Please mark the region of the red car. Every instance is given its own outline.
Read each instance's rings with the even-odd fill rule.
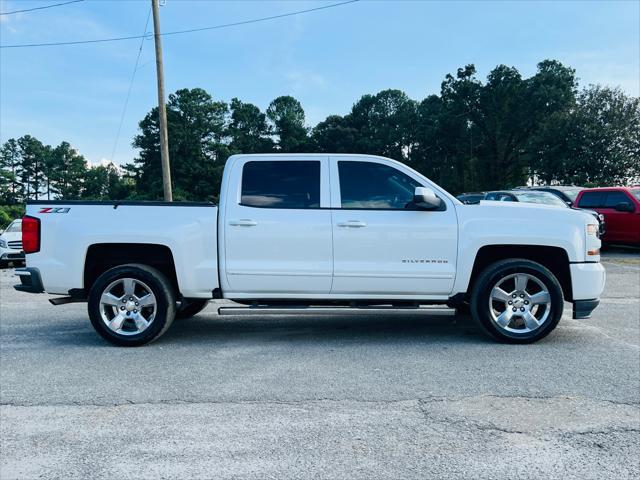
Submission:
[[[640,247],[640,186],[635,187],[610,187],[585,189],[579,192],[575,204],[580,208],[592,209],[605,216],[606,232],[602,240],[605,242],[631,244]]]

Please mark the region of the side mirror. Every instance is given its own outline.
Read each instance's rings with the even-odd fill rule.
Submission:
[[[634,212],[634,207],[631,203],[627,202],[619,202],[614,208],[616,211],[621,212]]]
[[[431,210],[439,208],[442,204],[442,200],[436,196],[435,192],[431,188],[423,187],[416,187],[414,195],[413,203],[418,206],[425,209]]]

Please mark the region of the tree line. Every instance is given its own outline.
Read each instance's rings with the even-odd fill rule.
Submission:
[[[45,144],[28,134],[18,139],[10,139],[4,143],[0,149],[0,177],[3,181],[0,185],[0,200],[6,204],[17,204],[29,199],[40,200],[69,199],[93,199],[126,198],[130,193],[125,187],[127,181],[115,165],[111,163],[106,165],[92,166],[66,141],[55,147]]]
[[[399,90],[390,89],[362,96],[345,116],[331,115],[310,129],[307,125],[304,108],[292,95],[275,98],[264,112],[255,105],[233,98],[229,103],[216,99],[202,88],[182,89],[170,94],[167,103],[169,145],[174,193],[177,200],[216,200],[226,158],[235,153],[306,152],[361,153],[383,155],[408,164],[453,193],[506,188],[527,184],[621,185],[640,180],[640,101],[616,88],[597,86],[580,87],[574,70],[552,59],[539,63],[535,74],[525,79],[516,68],[499,64],[482,82],[471,64],[444,78],[440,92],[417,102]],[[139,122],[139,131],[132,143],[139,153],[132,163],[117,167],[113,165],[89,167],[85,159],[65,141],[55,148],[44,144],[29,135],[6,141],[1,150],[2,202],[18,203],[28,199],[162,199],[162,184],[157,107],[153,109]]]

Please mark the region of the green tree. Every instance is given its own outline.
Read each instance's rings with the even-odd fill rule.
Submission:
[[[280,96],[272,101],[267,110],[267,117],[272,122],[273,130],[278,139],[277,146],[279,151],[284,152],[300,152],[305,150],[308,141],[307,134],[307,129],[305,126],[305,114],[302,106],[299,101],[290,96]]]
[[[316,152],[337,153],[346,153],[355,152],[357,148],[356,143],[358,136],[358,130],[351,125],[351,120],[349,116],[345,117],[337,115],[331,115],[323,121],[317,124],[312,130],[310,142],[310,148]]]
[[[597,86],[591,86],[581,92],[578,98],[578,105],[571,117],[569,140],[570,150],[565,162],[566,167],[559,177],[560,181],[599,185],[626,185],[640,179],[640,99],[627,96],[620,89]]]
[[[130,192],[130,184],[127,179],[123,177],[113,163],[104,165],[93,166],[86,170],[81,198],[95,200],[121,200],[127,198]]]
[[[272,151],[274,147],[274,143],[270,136],[271,134],[270,128],[267,122],[266,114],[260,111],[258,107],[250,103],[245,103],[236,98],[233,98],[230,105],[230,121],[227,130],[227,134],[230,140],[229,149],[231,153],[267,153]]]
[[[12,138],[5,142],[0,150],[0,173],[2,180],[0,194],[2,202],[12,204],[17,202],[21,199],[23,194],[21,185],[19,181],[19,177],[21,165],[21,161],[19,149],[17,141]]]
[[[229,153],[225,140],[226,130],[225,126],[227,106],[224,102],[217,102],[204,90],[198,88],[179,90],[170,96],[167,104],[168,134],[172,180],[176,199],[211,199],[217,192],[224,164]],[[162,178],[159,148],[158,108],[154,108],[140,123],[140,133],[134,138],[133,146],[140,149],[139,157],[134,160],[134,165],[129,165],[127,169],[136,179],[138,194],[141,198],[162,199]]]
[[[87,172],[87,163],[84,157],[77,152],[68,142],[64,141],[61,144],[54,148],[51,155],[52,159],[53,167],[52,187],[59,198],[67,200],[79,199],[81,197],[83,186]]]
[[[38,201],[42,189],[46,181],[44,164],[47,153],[45,146],[37,139],[29,135],[25,135],[17,140],[21,162],[20,167],[20,181],[24,187],[24,199],[34,198]]]
[[[414,124],[416,117],[416,102],[412,100],[402,90],[383,90],[375,95],[364,95],[353,107],[349,115],[350,125],[358,131],[355,146],[358,152],[381,155],[402,161],[407,160],[413,146],[414,132]]]

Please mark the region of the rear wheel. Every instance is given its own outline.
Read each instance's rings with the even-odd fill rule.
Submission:
[[[122,346],[138,346],[146,344],[158,338],[169,328],[175,316],[176,306],[175,293],[168,279],[159,271],[146,265],[136,264],[129,264],[110,269],[99,277],[91,288],[88,301],[88,310],[92,325],[99,334],[111,343]]]
[[[564,301],[561,286],[551,271],[536,262],[522,259],[511,259],[493,263],[481,273],[474,286],[471,297],[471,313],[474,319],[489,335],[500,341],[510,343],[532,343],[548,335],[557,325],[562,315]]]
[[[176,315],[175,319],[185,319],[190,318],[196,315],[206,308],[208,304],[208,300],[198,299],[182,299],[179,303],[177,307]]]

